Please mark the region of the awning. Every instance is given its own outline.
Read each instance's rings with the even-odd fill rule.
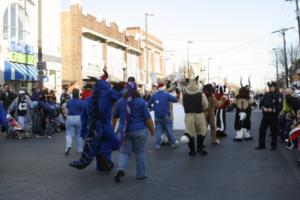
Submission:
[[[37,81],[38,79],[38,72],[36,67],[32,65],[28,65],[10,62],[9,61],[5,61],[4,64],[5,65],[4,76],[5,81],[14,80],[33,81]]]

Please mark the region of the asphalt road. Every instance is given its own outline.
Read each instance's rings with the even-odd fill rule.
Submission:
[[[139,200],[145,199],[149,200],[164,199],[181,200],[185,199],[198,200],[249,200],[267,200],[300,199],[300,169],[295,163],[299,152],[285,149],[280,143],[276,152],[267,150],[259,151],[253,150],[257,143],[258,129],[261,116],[260,112],[254,111],[252,116],[253,122],[253,131],[254,141],[235,143],[231,140],[234,136],[233,125],[233,112],[228,113],[227,119],[228,125],[227,132],[229,136],[221,141],[221,145],[213,146],[208,143],[206,148],[209,154],[205,157],[188,157],[187,152],[187,146],[183,145],[174,150],[164,146],[160,151],[155,151],[153,145],[153,137],[149,137],[147,147],[147,165],[148,179],[141,181],[135,180],[135,162],[134,157],[131,158],[126,175],[120,184],[116,184],[113,179],[114,172],[108,173],[100,173],[95,170],[95,162],[86,169],[81,171],[68,167],[68,163],[78,157],[73,147],[70,157],[64,156],[64,144],[65,140],[64,133],[58,133],[50,140],[46,138],[40,139],[29,139],[24,141],[12,140],[7,140],[1,135],[0,140],[0,200],[75,200],[79,199],[96,200],[116,199],[121,200]],[[177,138],[181,135],[182,131],[176,130]],[[116,161],[116,152],[113,157]]]

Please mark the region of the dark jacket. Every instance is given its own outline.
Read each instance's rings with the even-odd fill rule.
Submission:
[[[266,108],[270,108],[274,111],[270,113],[268,112],[263,114],[279,114],[279,113],[282,109],[282,105],[283,101],[282,97],[279,93],[271,92],[266,92],[260,102],[260,107],[261,109]]]
[[[6,91],[2,91],[0,95],[0,99],[3,103],[3,106],[6,111],[7,111],[8,108],[13,101],[16,97],[11,91],[5,92]]]

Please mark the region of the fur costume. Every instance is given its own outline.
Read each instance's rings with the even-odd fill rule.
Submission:
[[[254,103],[253,99],[251,99],[250,94],[250,82],[249,80],[249,85],[243,86],[241,81],[241,87],[238,94],[235,98],[235,105],[236,109],[235,122],[236,137],[233,140],[237,142],[244,140],[252,140],[252,136],[250,135],[251,123],[251,116],[252,106]]]
[[[224,103],[216,107],[216,121],[217,131],[216,133],[217,137],[225,137],[228,135],[225,133],[226,127],[226,108],[230,103],[229,99],[227,97],[227,100],[223,102]],[[217,91],[215,94],[216,100],[218,101],[225,97],[227,95],[225,94],[226,86],[224,86],[220,85],[216,87]]]
[[[186,135],[189,139],[188,145],[190,150],[189,155],[193,156],[196,154],[195,145],[195,136],[197,139],[197,151],[202,155],[206,155],[207,153],[203,148],[203,143],[205,138],[206,132],[206,124],[204,112],[208,107],[208,102],[206,96],[200,90],[198,82],[198,76],[193,80],[189,80],[185,91],[183,95],[183,103],[185,114],[185,119]]]
[[[118,149],[120,144],[119,140],[113,129],[111,120],[112,118],[112,107],[113,103],[117,101],[121,96],[121,92],[114,90],[111,86],[106,80],[108,76],[106,72],[96,83],[94,87],[92,96],[88,97],[85,104],[84,110],[81,117],[82,124],[82,128],[81,137],[85,139],[85,143],[82,154],[79,160],[71,162],[70,166],[78,169],[82,169],[88,166],[92,162],[95,156],[97,163],[97,169],[100,171],[108,171],[112,169],[113,165],[111,158],[112,151]]]
[[[218,100],[217,102],[215,95],[215,90],[213,85],[211,84],[205,84],[203,88],[203,92],[204,92],[207,98],[208,102],[208,108],[206,112],[205,111],[205,116],[207,124],[207,126],[210,125],[210,129],[211,141],[212,144],[219,144],[219,141],[217,140],[216,133],[216,123],[215,108],[221,106],[227,100],[227,96],[224,95],[219,102]]]

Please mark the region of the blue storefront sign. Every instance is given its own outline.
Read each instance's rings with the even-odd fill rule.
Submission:
[[[10,45],[10,51],[15,52],[21,53],[25,54],[34,55],[34,53],[33,46],[31,45],[26,44],[22,44],[17,42],[12,41]]]

